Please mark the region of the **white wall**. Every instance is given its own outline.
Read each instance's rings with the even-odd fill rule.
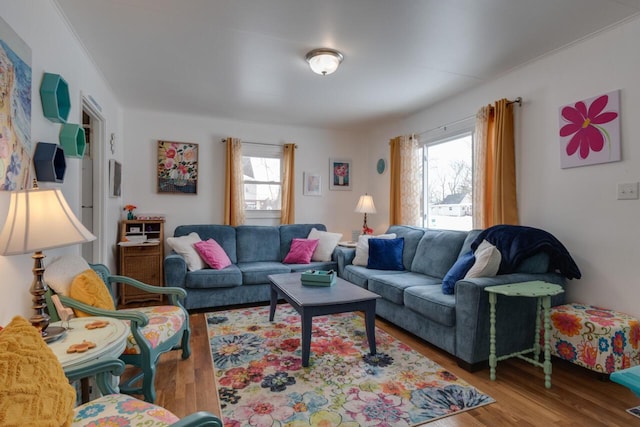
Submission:
[[[101,113],[105,120],[105,135],[113,133],[121,140],[121,111],[109,88],[61,17],[56,6],[49,0],[0,1],[0,15],[25,42],[32,50],[32,112],[31,134],[34,148],[38,141],[57,142],[60,125],[50,122],[43,116],[39,93],[39,88],[44,71],[59,74],[68,82],[72,106],[68,121],[72,123],[81,123],[81,95],[93,97],[102,108]],[[0,325],[7,324],[15,314],[27,317],[33,315],[31,297],[28,290],[33,278],[31,270],[34,262],[29,255],[0,257],[0,295]],[[104,233],[106,238],[101,241],[104,258],[100,261],[114,266],[111,248],[115,239],[119,207],[119,199],[109,199],[101,206],[105,225]],[[61,188],[69,204],[78,216],[80,212],[80,192],[81,160],[66,158],[67,170]],[[4,224],[8,208],[9,192],[0,192],[0,224]],[[46,251],[47,260],[66,252],[80,253],[80,246]],[[103,162],[99,167],[107,174],[109,157],[116,158],[123,155],[117,152],[114,156],[103,147],[101,152]],[[106,175],[102,182],[106,193]],[[41,187],[53,186],[42,182]]]
[[[368,164],[366,153],[362,154],[357,134],[320,129],[273,125],[215,118],[199,117],[134,110],[124,110],[125,163],[123,167],[123,204],[133,204],[138,206],[137,213],[160,213],[166,215],[165,234],[171,237],[176,226],[183,224],[222,224],[224,211],[225,145],[219,141],[228,136],[240,138],[245,141],[277,144],[296,143],[295,186],[296,209],[295,218],[297,223],[324,223],[329,230],[343,233],[345,239],[350,239],[352,229],[358,229],[362,222],[361,216],[354,211],[359,195],[370,189],[370,184],[365,181],[366,169],[374,166]],[[197,195],[157,193],[156,176],[157,140],[198,143],[199,174]],[[354,181],[352,191],[328,191],[329,157],[352,158]],[[322,177],[322,196],[302,196],[303,172],[319,173]]]
[[[383,126],[373,130],[369,139],[375,142],[374,152],[381,153],[388,151],[387,140],[395,135],[424,131],[473,115],[482,106],[504,97],[512,99],[520,95],[525,100],[521,108],[516,107],[517,173],[518,200],[521,224],[544,229],[556,236],[569,250],[582,272],[582,279],[569,281],[567,300],[613,308],[640,317],[638,290],[638,267],[640,263],[640,200],[616,200],[617,183],[640,182],[640,152],[636,127],[640,112],[640,50],[636,44],[640,37],[640,18],[608,31],[542,58],[485,84],[479,88],[457,96],[390,126]],[[560,160],[558,108],[563,105],[611,91],[621,89],[621,123],[622,161],[569,169],[560,169]],[[376,198],[379,211],[388,212],[388,198]],[[375,179],[372,171],[369,178]]]

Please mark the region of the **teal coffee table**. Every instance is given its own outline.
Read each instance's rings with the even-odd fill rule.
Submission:
[[[489,293],[490,313],[490,353],[489,357],[490,373],[490,379],[495,382],[497,362],[513,357],[517,357],[543,369],[545,376],[545,388],[551,388],[551,378],[552,366],[550,358],[550,342],[551,326],[549,313],[551,297],[564,292],[561,286],[541,281],[531,281],[519,283],[486,287],[485,291]],[[536,322],[533,348],[528,349],[507,355],[496,356],[496,312],[497,298],[498,294],[509,297],[513,296],[537,298]],[[540,349],[539,336],[541,307],[544,318],[544,363],[539,362]],[[533,352],[533,358],[524,355]]]

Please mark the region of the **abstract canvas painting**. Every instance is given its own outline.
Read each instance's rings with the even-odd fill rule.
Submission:
[[[26,189],[29,182],[30,161],[32,152],[32,146],[30,130],[31,126],[31,89],[32,81],[31,58],[31,49],[13,30],[4,20],[0,18],[0,190],[17,190]]]
[[[583,100],[560,107],[559,116],[560,128],[559,132],[561,152],[561,168],[568,168],[617,161],[621,160],[620,145],[620,122],[619,89],[608,93]]]

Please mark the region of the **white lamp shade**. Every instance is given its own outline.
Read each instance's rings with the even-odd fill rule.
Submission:
[[[11,255],[22,254],[91,241],[97,238],[81,224],[68,205],[60,189],[31,189],[29,190],[15,191],[11,193],[9,209],[5,224],[0,234],[0,255]]]
[[[355,212],[359,213],[372,214],[376,214],[376,209],[371,195],[367,194],[360,196],[358,203],[355,209]]]
[[[306,55],[306,59],[312,71],[317,74],[324,75],[333,74],[337,69],[344,57],[341,53],[335,50],[326,48],[322,48],[313,50]]]

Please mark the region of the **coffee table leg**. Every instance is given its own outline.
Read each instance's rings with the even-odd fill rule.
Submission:
[[[309,367],[310,349],[311,338],[312,328],[312,316],[304,311],[301,313],[302,329],[302,367]]]
[[[367,338],[369,345],[371,354],[374,355],[376,354],[375,328],[375,300],[372,301],[374,302],[367,305],[365,312],[365,322]]]
[[[271,288],[270,307],[269,320],[270,322],[274,320],[274,317],[276,309],[278,296],[278,293],[274,285],[272,283]]]

